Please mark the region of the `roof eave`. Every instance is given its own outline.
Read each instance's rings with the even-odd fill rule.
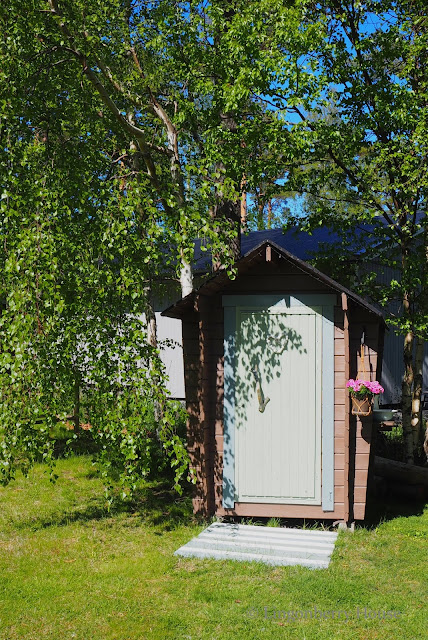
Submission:
[[[255,258],[260,254],[260,250],[267,246],[269,246],[276,250],[280,256],[289,260],[290,262],[309,275],[320,281],[338,293],[344,293],[353,301],[381,319],[384,324],[385,322],[382,313],[372,305],[359,296],[306,262],[298,258],[271,240],[265,239],[258,245],[249,251],[236,262],[236,266],[238,270],[249,261]],[[186,312],[192,307],[193,309],[196,296],[202,294],[206,288],[208,293],[210,293],[209,289],[213,282],[224,279],[226,281],[231,280],[227,275],[226,270],[222,269],[214,274],[197,289],[163,311],[161,315],[174,318],[181,319]]]

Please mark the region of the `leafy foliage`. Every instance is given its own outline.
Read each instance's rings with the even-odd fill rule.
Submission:
[[[307,227],[327,223],[346,233],[358,224],[370,224],[375,240],[371,245],[390,266],[399,265],[403,276],[381,293],[383,302],[399,297],[403,308],[393,322],[410,336],[406,349],[406,395],[422,386],[412,360],[413,339],[427,336],[426,243],[427,136],[426,21],[423,3],[368,0],[358,3],[263,0],[256,2],[173,2],[31,0],[23,13],[21,0],[12,0],[0,8],[1,47],[0,140],[1,203],[0,207],[1,333],[0,373],[3,479],[8,481],[17,465],[26,470],[37,456],[53,459],[48,431],[73,397],[76,408],[80,387],[89,394],[103,445],[102,467],[129,487],[149,463],[145,451],[143,417],[137,409],[139,395],[150,399],[160,420],[158,435],[180,474],[184,473],[185,453],[175,433],[164,391],[165,376],[154,339],[139,319],[142,312],[153,318],[153,298],[160,284],[184,274],[193,257],[193,238],[202,236],[231,275],[239,221],[239,202],[244,183],[249,193],[262,189],[271,198],[297,192],[311,198]],[[136,395],[118,393],[119,387],[133,389]],[[343,203],[339,217],[331,201]]]
[[[428,338],[427,257],[427,220],[426,209],[428,185],[427,142],[427,97],[428,81],[426,66],[428,35],[425,3],[418,0],[411,2],[366,0],[360,3],[334,0],[308,5],[307,20],[322,18],[325,30],[322,45],[315,54],[318,67],[319,95],[313,103],[292,106],[297,120],[292,126],[300,145],[302,155],[289,168],[287,187],[306,197],[306,218],[298,221],[308,229],[321,225],[329,225],[347,242],[356,235],[360,246],[359,261],[375,262],[384,270],[385,278],[379,282],[369,267],[355,268],[355,254],[347,257],[354,261],[350,281],[364,296],[370,296],[385,309],[389,323],[404,337],[403,359],[404,373],[402,389],[403,423],[408,445],[407,460],[411,461],[419,436],[422,381],[423,342]],[[346,258],[335,264],[335,253],[329,263],[335,274],[346,271]],[[278,89],[284,109],[290,108]],[[322,259],[324,269],[328,260]]]
[[[154,340],[137,318],[144,311],[148,320],[153,319],[153,299],[160,282],[177,277],[177,272],[191,262],[194,237],[204,237],[230,273],[236,245],[239,201],[243,174],[249,186],[259,183],[266,171],[255,150],[268,131],[267,148],[289,138],[278,115],[267,109],[262,96],[269,83],[288,83],[295,77],[294,58],[318,37],[315,24],[301,28],[302,3],[284,7],[282,2],[188,2],[111,0],[101,3],[92,1],[32,0],[23,13],[21,0],[13,0],[0,8],[2,91],[0,97],[1,244],[0,257],[2,299],[0,373],[3,481],[8,481],[19,466],[25,471],[38,456],[53,460],[48,432],[74,399],[75,425],[79,423],[80,389],[90,396],[94,422],[102,447],[101,461],[106,474],[131,488],[149,463],[145,446],[144,414],[138,414],[138,397],[144,396],[157,408],[158,436],[179,476],[184,473],[186,456],[174,428],[164,389],[165,376]],[[290,59],[282,53],[289,47],[296,51]],[[123,395],[117,387],[134,390]]]
[[[98,457],[107,480],[113,477],[130,490],[149,464],[144,414],[130,411],[135,394],[162,405],[163,413],[158,429],[159,446],[173,456],[178,481],[185,470],[187,458],[183,444],[175,435],[171,411],[165,400],[164,373],[158,351],[147,343],[147,331],[140,317],[147,304],[146,288],[153,274],[151,265],[163,252],[159,212],[141,176],[124,184],[126,168],[117,162],[121,145],[127,144],[120,132],[103,126],[91,97],[82,92],[71,71],[61,76],[68,89],[64,92],[51,76],[54,69],[42,67],[40,80],[29,60],[28,66],[9,72],[9,96],[3,96],[2,142],[0,151],[3,163],[1,211],[1,296],[3,307],[0,323],[2,348],[0,360],[1,417],[2,421],[1,458],[2,481],[8,482],[19,467],[26,473],[33,461],[42,458],[53,465],[53,442],[48,436],[60,416],[70,411],[76,385],[90,393],[97,439],[102,441],[102,454]],[[23,32],[11,36],[4,60],[10,62],[29,35]],[[136,201],[144,213],[144,221],[135,216]],[[118,394],[118,388],[132,388],[132,394]]]

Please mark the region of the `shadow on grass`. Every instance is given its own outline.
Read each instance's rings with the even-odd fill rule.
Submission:
[[[125,501],[116,498],[109,508],[103,495],[89,498],[84,506],[72,507],[66,511],[56,513],[48,517],[21,521],[17,528],[44,529],[50,527],[67,526],[74,523],[89,523],[93,521],[109,520],[110,522],[114,519],[123,526],[155,526],[160,532],[172,530],[180,525],[200,523],[200,519],[192,513],[192,486],[187,486],[181,497],[163,478],[149,483],[135,492],[132,499]],[[360,525],[367,529],[374,529],[381,523],[401,517],[418,516],[423,514],[426,503],[425,499],[399,500],[395,495],[387,495],[381,500],[372,497],[367,503],[366,518]],[[321,530],[335,530],[331,521],[297,520],[278,519],[278,522],[272,523],[270,518],[226,518],[228,522],[235,521],[244,524],[252,524]]]
[[[419,516],[423,514],[428,498],[428,488],[422,484],[410,484],[398,478],[376,476],[370,473],[366,509],[366,518],[364,524],[365,528],[375,528],[381,523],[401,517]],[[396,425],[389,431],[382,431],[378,429],[375,431],[374,448],[375,455],[390,460],[401,462],[405,461],[405,442],[401,425]],[[425,455],[421,447],[414,464],[424,467]]]
[[[410,487],[406,485],[399,485],[389,482],[376,493],[371,487],[366,506],[366,520],[355,522],[358,526],[369,530],[377,528],[380,524],[397,518],[417,516],[422,516],[427,505],[426,494],[423,487]],[[337,529],[332,520],[310,519],[294,519],[259,517],[231,517],[224,518],[225,522],[275,527],[283,527],[312,530],[329,531],[336,531]]]
[[[80,505],[66,510],[52,514],[45,518],[43,516],[29,520],[21,521],[18,527],[38,530],[50,527],[66,526],[75,523],[88,523],[92,521],[110,520],[115,519],[123,525],[129,524],[133,526],[145,524],[158,527],[163,530],[170,530],[181,524],[189,523],[195,521],[192,510],[191,487],[186,487],[182,495],[178,494],[166,480],[160,479],[148,483],[136,491],[132,498],[124,501],[116,497],[110,507],[103,495],[88,498],[84,506]]]
[[[379,477],[372,475],[369,479],[367,495],[366,512],[366,516],[363,526],[368,529],[376,528],[380,524],[397,518],[404,517],[419,516],[423,515],[427,502],[428,495],[427,490],[428,488],[422,485],[411,485],[396,479]]]
[[[389,521],[397,518],[404,517],[419,516],[423,515],[427,502],[425,496],[416,494],[410,497],[401,495],[399,491],[395,491],[390,489],[383,495],[370,495],[366,507],[366,518],[363,526],[368,529],[373,529],[383,522]]]
[[[196,521],[192,507],[192,500],[191,496],[193,487],[188,485],[181,496],[164,481],[158,481],[155,485],[153,484],[136,493],[129,505],[133,516],[139,515],[143,521],[151,525],[158,526],[165,530],[169,530],[180,524],[193,522]]]

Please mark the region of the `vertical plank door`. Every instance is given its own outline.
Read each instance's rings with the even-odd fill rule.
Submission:
[[[322,316],[315,309],[301,305],[286,310],[274,307],[268,310],[237,308],[236,319],[235,400],[235,466],[236,500],[240,502],[257,502],[293,504],[321,504],[321,362]]]

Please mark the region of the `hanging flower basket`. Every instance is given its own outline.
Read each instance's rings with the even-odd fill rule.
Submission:
[[[352,415],[366,416],[370,415],[372,411],[372,398],[369,398],[368,396],[361,398],[351,396],[352,404]]]
[[[370,415],[372,411],[373,400],[374,396],[383,393],[384,391],[383,387],[376,381],[373,382],[365,380],[358,380],[349,379],[346,385],[349,390],[352,402],[352,415],[366,416]]]

